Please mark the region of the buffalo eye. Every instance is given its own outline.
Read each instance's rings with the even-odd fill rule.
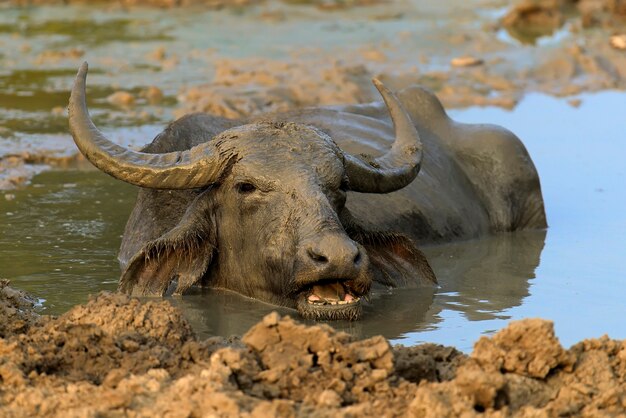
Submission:
[[[244,194],[249,194],[257,190],[256,186],[254,184],[247,182],[241,182],[236,185],[236,188],[239,193]]]

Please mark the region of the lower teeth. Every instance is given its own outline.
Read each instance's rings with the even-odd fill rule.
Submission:
[[[355,298],[350,301],[343,301],[345,300],[339,301],[319,300],[308,300],[307,298],[307,302],[310,304],[327,305],[344,305],[348,304],[355,303],[361,299],[359,298]]]

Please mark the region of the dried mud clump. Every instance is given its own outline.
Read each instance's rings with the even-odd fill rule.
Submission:
[[[622,0],[579,0],[577,3],[577,8],[580,13],[582,26],[587,28],[594,27],[623,28],[626,23],[626,1]]]
[[[405,347],[400,345],[393,347],[394,359],[395,373],[401,377],[411,382],[418,383],[422,381],[436,382],[452,380],[455,376],[456,368],[466,360],[466,355],[452,347],[448,347],[435,344],[428,343],[410,347]]]
[[[32,326],[40,323],[40,317],[33,310],[37,301],[24,292],[14,289],[9,286],[9,281],[5,279],[0,279],[0,338],[6,338],[12,335],[25,332]]]
[[[42,147],[39,149],[27,149],[21,150],[13,154],[4,155],[0,155],[0,190],[10,190],[19,188],[29,183],[34,176],[52,167],[66,167],[83,160],[83,157],[72,150],[60,150],[56,146],[49,148]]]
[[[205,112],[228,118],[239,118],[269,112],[286,111],[295,107],[300,107],[346,103],[363,103],[376,99],[375,90],[371,82],[372,76],[363,65],[348,65],[338,62],[319,64],[287,62],[261,59],[225,59],[215,62],[215,77],[210,84],[195,86],[182,92],[178,98],[184,105],[178,116],[193,112]]]
[[[501,22],[515,37],[532,41],[538,37],[552,34],[555,30],[561,27],[565,21],[564,11],[570,0],[522,0],[516,2],[508,13],[503,17]]]
[[[573,21],[581,27],[586,28],[593,27],[622,28],[626,21],[626,1],[622,0],[521,0],[516,2],[501,20],[501,24],[515,37],[523,41],[533,42],[538,37],[552,34],[556,30],[560,28],[568,21]]]
[[[614,341],[605,337],[580,343],[568,350],[562,348],[555,336],[552,322],[539,319],[528,319],[514,322],[491,338],[483,337],[477,342],[470,358],[457,368],[455,378],[447,382],[419,386],[409,410],[413,417],[429,417],[482,416],[500,417],[615,416],[626,413],[626,341]]]
[[[359,341],[326,325],[306,326],[273,312],[252,328],[239,340],[216,338],[198,342],[180,312],[165,301],[143,303],[122,295],[102,294],[83,306],[78,306],[59,318],[45,318],[0,339],[0,416],[174,416],[178,417],[199,416],[253,417],[270,416],[373,416],[454,417],[458,416],[527,417],[567,416],[615,416],[626,411],[626,342],[607,339],[587,340],[566,351],[560,346],[549,321],[529,320],[514,322],[491,338],[481,338],[470,358],[451,348],[431,344],[392,348],[382,336]]]
[[[476,343],[472,356],[483,368],[495,371],[504,371],[536,378],[545,378],[550,371],[558,367],[568,367],[572,365],[574,360],[561,346],[554,334],[552,323],[538,319],[529,319],[522,322],[513,322],[508,327],[497,334],[492,338],[482,338]]]
[[[51,416],[114,414],[137,416],[198,416],[219,412],[222,416],[311,415],[329,416],[341,409],[344,414],[384,414],[393,402],[399,416],[410,404],[416,385],[395,372],[393,350],[382,336],[357,342],[325,325],[308,327],[272,313],[246,333],[241,342],[214,338],[199,343],[179,311],[166,302],[143,303],[120,294],[102,294],[83,306],[78,306],[59,318],[49,319],[39,326],[33,326],[24,333],[0,340],[0,412],[2,416],[38,415]],[[413,364],[418,372],[411,372],[413,380],[420,380],[419,370],[423,371],[423,379],[438,381],[437,369],[447,369],[441,364],[464,356],[454,350],[432,345],[433,352],[440,351],[436,359],[429,357],[427,347],[418,355],[406,352],[401,367],[408,368]]]
[[[32,177],[45,169],[46,167],[26,163],[24,158],[20,156],[11,155],[9,156],[0,156],[0,190],[9,190],[17,188],[29,182]]]

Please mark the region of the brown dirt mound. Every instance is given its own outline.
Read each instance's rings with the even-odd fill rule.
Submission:
[[[9,286],[9,280],[4,279],[0,279],[0,338],[6,338],[12,335],[26,332],[33,325],[40,323],[41,319],[33,310],[36,300],[31,297],[24,292],[14,289]]]
[[[391,347],[382,336],[359,341],[326,325],[305,326],[273,312],[251,328],[241,341],[216,338],[198,342],[180,312],[165,301],[143,303],[123,295],[102,294],[83,306],[78,306],[59,318],[49,318],[24,328],[25,334],[8,333],[0,342],[0,415],[5,416],[231,416],[409,416],[421,417],[472,416],[615,416],[626,413],[626,342],[607,339],[587,340],[565,351],[559,344],[550,322],[537,319],[514,322],[491,338],[482,337],[469,358],[452,348],[430,344],[414,347]]]
[[[598,26],[603,27],[622,27],[626,20],[626,1],[622,0],[520,0],[515,2],[505,16],[501,19],[501,24],[515,35],[532,40],[540,36],[548,35],[564,25],[566,21],[574,19],[575,23],[585,28]]]
[[[212,64],[215,68],[215,75],[210,83],[183,88],[178,97],[180,104],[175,113],[178,117],[194,112],[205,112],[229,118],[243,118],[268,112],[280,112],[300,107],[360,103],[379,100],[379,96],[371,82],[372,77],[378,78],[394,91],[417,84],[432,90],[447,108],[460,108],[470,106],[498,106],[513,109],[526,92],[539,91],[558,96],[571,96],[582,92],[626,88],[626,54],[610,45],[605,35],[601,34],[594,37],[586,37],[583,47],[571,39],[548,53],[530,52],[533,64],[527,67],[502,60],[491,60],[482,65],[440,71],[436,70],[424,72],[414,71],[398,64],[399,69],[391,69],[395,64],[378,64],[365,61],[357,57],[348,64],[337,61],[329,63],[326,56],[311,56],[306,59],[287,61],[260,58],[248,59],[216,59]]]
[[[348,65],[337,62],[314,65],[307,63],[287,62],[263,59],[224,59],[215,62],[215,77],[211,84],[191,87],[180,94],[179,98],[184,104],[183,109],[177,113],[178,117],[193,112],[205,112],[229,118],[239,118],[269,112],[277,112],[299,107],[345,103],[361,103],[375,100],[377,96],[371,81],[372,76],[363,65]]]
[[[570,1],[568,0],[522,0],[514,3],[509,12],[502,19],[502,25],[522,37],[527,37],[531,39],[541,36],[548,35],[563,25],[565,21],[564,10]]]
[[[420,386],[409,409],[415,416],[430,417],[473,416],[472,411],[483,413],[488,416],[551,417],[564,416],[604,417],[624,416],[626,412],[626,341],[614,341],[606,337],[584,341],[567,350],[562,348],[555,336],[551,322],[538,318],[514,322],[491,338],[483,337],[477,342],[469,360],[465,362],[457,369],[455,379],[448,382]]]
[[[67,150],[61,154],[56,150],[42,148],[38,150],[24,151],[14,154],[0,156],[0,190],[9,190],[18,188],[29,183],[34,176],[51,167],[62,167],[74,166],[84,161],[83,157],[72,150]]]

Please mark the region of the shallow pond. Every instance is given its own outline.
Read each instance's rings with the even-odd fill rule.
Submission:
[[[58,157],[74,151],[63,112],[74,73],[82,60],[90,61],[89,103],[94,119],[118,144],[139,145],[152,138],[172,117],[180,85],[192,85],[212,80],[213,59],[255,57],[300,61],[309,55],[348,60],[373,46],[385,51],[388,61],[370,64],[376,71],[413,68],[448,71],[450,58],[466,52],[458,31],[480,40],[488,10],[501,10],[509,3],[498,0],[439,2],[412,0],[330,13],[306,6],[290,6],[272,1],[250,8],[194,13],[182,10],[101,11],[91,7],[0,8],[0,156],[43,149]],[[333,326],[362,337],[381,334],[398,343],[439,342],[468,350],[480,335],[492,333],[514,318],[541,317],[554,320],[559,337],[565,345],[606,333],[615,338],[626,338],[626,287],[626,238],[626,182],[625,175],[626,133],[619,115],[626,107],[626,94],[608,92],[580,96],[581,107],[573,107],[566,101],[532,93],[512,112],[494,108],[472,108],[450,112],[460,121],[501,124],[522,137],[540,172],[550,227],[547,231],[516,232],[477,240],[424,248],[441,282],[436,289],[375,292],[362,320],[355,323],[334,322]],[[40,298],[42,312],[58,314],[87,299],[87,295],[116,288],[119,271],[116,255],[123,229],[135,197],[135,190],[96,171],[82,169],[45,171],[24,188],[0,193],[0,276]],[[170,300],[183,308],[199,336],[240,334],[275,307],[225,292],[209,291]],[[105,98],[121,88],[138,97],[133,110],[112,105]],[[158,86],[165,96],[157,105],[140,96],[147,86]],[[530,61],[533,48],[525,47],[505,56],[507,60]],[[490,41],[475,50],[485,58],[504,47]],[[166,51],[165,60],[155,60],[154,55],[161,47]]]
[[[494,108],[472,108],[450,112],[455,119],[470,122],[490,122],[503,125],[522,137],[540,172],[550,228],[546,231],[531,231],[497,235],[483,239],[424,248],[440,280],[438,289],[400,290],[375,293],[362,321],[354,323],[331,323],[336,327],[363,337],[382,334],[396,343],[411,344],[428,341],[454,345],[466,351],[480,335],[492,333],[514,318],[539,317],[555,320],[557,334],[566,346],[582,339],[607,333],[614,338],[626,338],[626,287],[626,267],[623,261],[626,251],[626,187],[623,157],[626,150],[626,135],[613,110],[626,108],[626,94],[608,92],[579,96],[583,103],[576,109],[563,100],[541,95],[530,95],[512,112]],[[30,186],[13,192],[13,200],[0,199],[0,263],[3,277],[11,279],[13,284],[42,298],[44,312],[60,313],[98,291],[115,289],[118,273],[116,254],[124,224],[134,200],[134,189],[95,171],[48,171],[36,177]],[[240,334],[275,307],[225,292],[209,291],[170,300],[183,309],[200,336]],[[282,313],[296,313],[283,308]]]

